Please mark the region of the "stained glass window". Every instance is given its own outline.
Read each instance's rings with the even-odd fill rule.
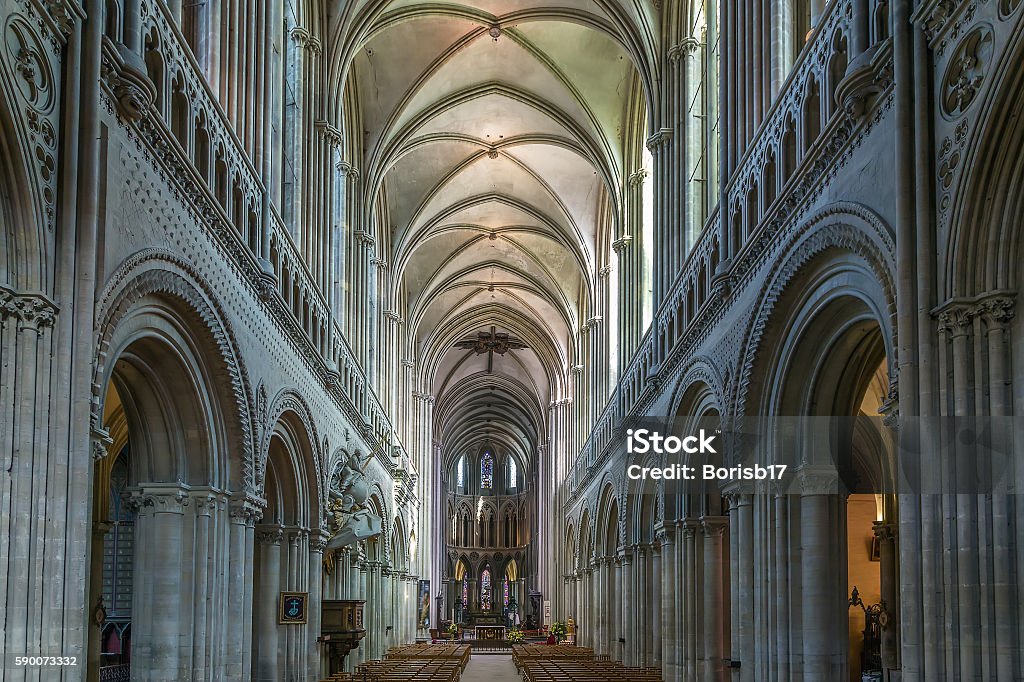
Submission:
[[[465,456],[461,456],[459,460],[457,466],[457,488],[463,488],[465,484]]]
[[[492,488],[493,482],[493,471],[494,459],[489,450],[484,452],[481,458],[480,471],[480,485],[482,489],[488,489]]]
[[[462,582],[462,604],[464,608],[468,606],[468,580],[464,578]]]
[[[517,484],[517,467],[515,459],[510,456],[508,460],[508,488],[516,488]]]
[[[506,609],[509,603],[510,594],[509,589],[509,580],[506,578],[503,582],[503,604]]]
[[[492,604],[492,593],[491,574],[489,568],[485,568],[481,576],[480,605],[482,611],[490,611]]]

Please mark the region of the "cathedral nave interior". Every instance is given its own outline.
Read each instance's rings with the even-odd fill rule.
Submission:
[[[326,680],[737,682],[1007,682],[1024,679],[1024,505],[1020,505],[1024,329],[1015,309],[1024,258],[1024,11],[1021,0],[472,0],[4,0],[0,67],[0,506],[1,680],[320,682]],[[687,480],[631,477],[629,466],[785,467],[781,479]],[[716,437],[712,453],[627,453],[628,434],[638,427]]]

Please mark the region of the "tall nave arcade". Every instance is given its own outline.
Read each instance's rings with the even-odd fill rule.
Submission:
[[[1024,256],[1024,11],[1021,0],[444,0],[5,0],[0,57],[0,503],[0,637],[6,662],[0,680],[299,681],[459,677],[472,646],[465,681],[515,675],[504,637],[568,638],[577,648],[515,648],[523,680],[619,679],[716,682],[1024,681],[1024,465],[1015,454],[1024,435],[1024,317],[1014,314]],[[630,466],[787,466],[781,480],[632,478]],[[627,453],[627,440],[638,427],[717,435],[714,454]],[[15,656],[71,656],[73,664],[16,665]]]

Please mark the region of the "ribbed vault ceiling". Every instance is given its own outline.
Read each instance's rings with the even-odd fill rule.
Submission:
[[[360,39],[349,68],[362,119],[368,206],[387,206],[392,284],[382,305],[403,315],[409,340],[406,356],[416,358],[421,388],[435,395],[435,432],[448,461],[489,441],[517,453],[528,468],[544,436],[548,403],[564,397],[570,367],[578,361],[576,344],[583,317],[592,304],[598,265],[613,236],[623,173],[622,142],[628,104],[639,82],[633,59],[643,41],[638,17],[646,3],[587,0],[486,0],[463,4],[396,1],[356,3],[346,16]],[[529,348],[495,356],[488,373],[488,355],[454,347],[456,342],[491,329],[523,340]]]

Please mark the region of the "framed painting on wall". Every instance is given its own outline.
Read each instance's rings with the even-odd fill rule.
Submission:
[[[307,621],[307,605],[308,593],[304,592],[282,592],[280,595],[279,606],[279,624],[305,624]]]
[[[418,629],[429,629],[430,599],[430,580],[420,580],[417,604],[418,614],[417,613]]]

